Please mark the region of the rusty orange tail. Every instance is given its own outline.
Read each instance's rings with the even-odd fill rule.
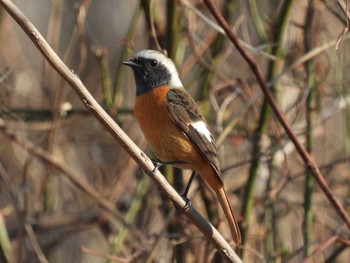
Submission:
[[[236,245],[239,245],[241,242],[241,236],[237,221],[234,214],[232,209],[228,198],[224,188],[220,187],[216,192],[218,198],[223,210],[227,220],[233,240]]]

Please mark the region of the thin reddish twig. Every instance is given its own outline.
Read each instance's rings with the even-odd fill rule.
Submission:
[[[221,14],[216,4],[214,4],[212,0],[204,0],[208,8],[217,21],[224,30],[228,37],[246,61],[256,78],[258,83],[275,115],[291,140],[300,156],[303,160],[307,168],[313,176],[329,200],[345,223],[350,229],[350,219],[342,204],[338,201],[331,191],[327,183],[314,160],[298,140],[296,135],[285,117],[279,108],[275,100],[266,83],[261,70],[254,58],[241,44],[236,36],[232,31],[226,20]]]
[[[337,235],[333,235],[316,249],[312,254],[313,255],[308,256],[303,262],[303,263],[307,263],[312,262],[313,258],[317,255],[319,254],[337,241],[338,237]]]

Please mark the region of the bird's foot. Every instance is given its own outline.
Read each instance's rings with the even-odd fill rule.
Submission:
[[[187,197],[187,194],[183,193],[181,196],[186,203],[186,205],[184,206],[188,207],[192,205],[192,204],[191,200]]]
[[[154,168],[152,172],[154,172],[160,168],[162,166],[167,165],[171,165],[186,164],[186,162],[182,161],[167,161],[165,162],[153,160],[152,161],[154,165]]]

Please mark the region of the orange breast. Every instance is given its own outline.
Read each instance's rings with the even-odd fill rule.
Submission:
[[[169,87],[159,87],[136,97],[134,113],[145,136],[158,158],[162,161],[180,161],[193,162],[198,157],[199,153],[195,147],[175,124],[170,117],[167,110],[166,97]]]
[[[159,87],[136,97],[134,113],[147,140],[160,160],[165,162],[170,161],[183,161],[189,164],[187,165],[179,165],[180,168],[190,168],[200,174],[211,187],[219,187],[216,185],[222,186],[222,182],[220,178],[192,142],[188,139],[177,125],[173,122],[168,113],[167,106],[166,97],[169,87]]]

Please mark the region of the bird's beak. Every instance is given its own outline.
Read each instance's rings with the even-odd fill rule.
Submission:
[[[142,66],[138,64],[130,60],[129,61],[125,61],[121,63],[127,66],[131,66],[129,67],[136,68],[140,67]]]

